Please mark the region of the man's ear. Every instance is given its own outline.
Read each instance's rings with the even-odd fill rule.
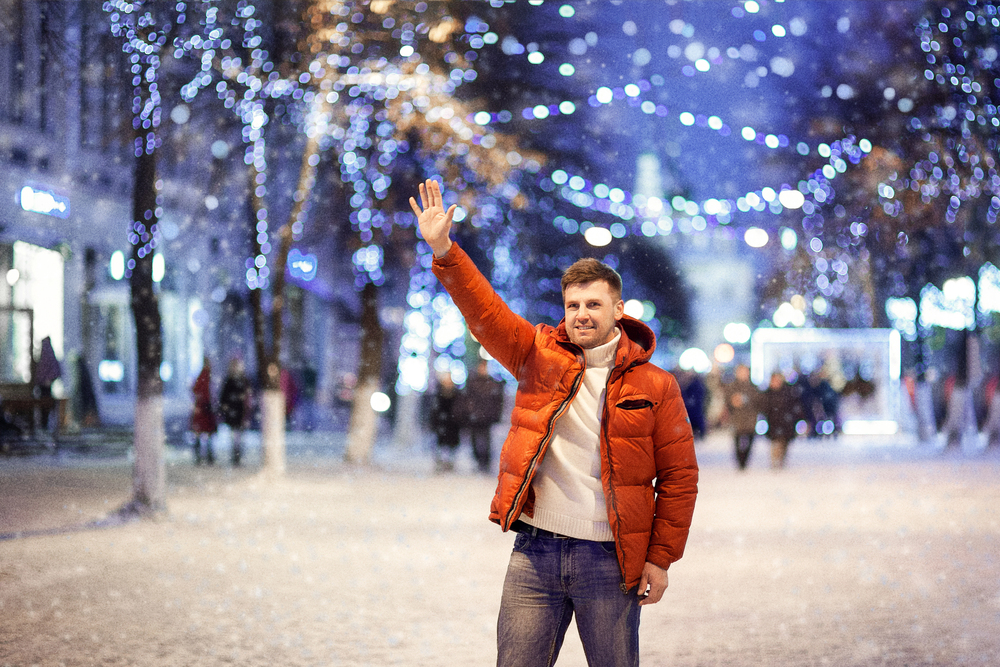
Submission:
[[[624,300],[619,299],[614,307],[614,316],[616,321],[620,320],[624,314]]]

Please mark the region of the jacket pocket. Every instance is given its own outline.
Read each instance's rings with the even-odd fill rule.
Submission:
[[[653,402],[647,399],[627,399],[616,404],[617,408],[625,410],[636,410],[649,409],[654,406]]]

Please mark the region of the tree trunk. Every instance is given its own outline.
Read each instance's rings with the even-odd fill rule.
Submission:
[[[134,432],[133,499],[129,507],[138,514],[157,513],[166,509],[165,498],[166,494],[164,448],[165,435],[164,422],[164,404],[162,395],[155,396],[137,396],[134,419]]]
[[[357,383],[353,401],[345,454],[345,460],[350,463],[366,463],[370,460],[378,429],[378,415],[372,407],[370,403],[373,393],[379,389],[378,377],[367,377]]]
[[[263,446],[263,475],[279,478],[285,474],[286,468],[286,452],[285,429],[286,410],[284,393],[279,389],[264,389],[261,396],[261,434]]]
[[[422,395],[415,391],[411,390],[407,393],[398,395],[396,399],[397,403],[395,412],[394,445],[397,449],[408,450],[420,443],[421,431],[419,420],[419,410]]]
[[[156,156],[154,151],[144,151],[136,158],[133,200],[132,257],[135,264],[130,275],[131,303],[136,335],[137,384],[134,429],[135,458],[133,468],[133,499],[126,509],[141,514],[156,513],[165,510],[166,500],[162,382],[160,376],[160,368],[162,361],[162,334],[160,313],[152,275],[154,227],[157,223],[156,210]]]
[[[918,441],[922,443],[932,443],[937,435],[937,423],[934,406],[933,389],[926,379],[927,366],[924,352],[925,346],[923,328],[920,322],[920,303],[919,289],[915,301],[917,308],[915,320],[917,334],[915,344],[915,403],[914,410],[917,423],[917,431]]]
[[[264,473],[274,477],[283,475],[286,468],[285,430],[286,426],[285,404],[281,386],[281,355],[283,340],[283,322],[285,299],[285,271],[294,236],[294,230],[302,227],[307,210],[310,192],[314,184],[319,146],[318,135],[307,140],[301,164],[299,178],[289,222],[281,226],[271,237],[277,242],[276,251],[271,258],[268,277],[272,291],[270,319],[270,347],[267,343],[261,288],[251,290],[255,347],[258,363],[258,383],[261,393],[261,431]],[[262,253],[256,226],[258,220],[266,219],[266,205],[258,191],[258,186],[263,180],[252,162],[248,168],[251,203],[253,245],[256,257]]]
[[[283,395],[280,384],[279,345],[273,337],[268,342],[267,317],[264,311],[262,287],[256,287],[250,290],[250,297],[255,351],[257,362],[257,381],[261,425],[262,473],[272,477],[280,477],[285,472],[285,444],[284,440],[285,414]],[[257,190],[259,173],[252,163],[248,168],[250,195],[250,233],[253,240],[254,258],[262,254],[262,248],[257,234],[256,227],[260,212],[266,213],[265,205]],[[277,305],[272,304],[272,308],[280,308],[280,299]]]
[[[918,441],[922,443],[929,443],[933,442],[937,433],[936,421],[934,411],[934,400],[932,387],[921,374],[916,380],[915,393],[915,405],[914,410],[917,423],[917,431]]]
[[[371,396],[379,387],[381,379],[381,367],[383,340],[384,335],[378,315],[378,290],[374,284],[368,282],[362,290],[361,337],[361,352],[359,366],[357,388],[354,395],[345,458],[348,462],[360,463],[367,462],[370,458],[377,434],[378,415],[371,406]]]
[[[978,345],[974,335],[966,330],[962,332],[955,383],[947,407],[947,415],[943,431],[945,435],[945,445],[947,449],[964,449],[978,437],[978,427],[973,396],[973,387],[977,385]]]

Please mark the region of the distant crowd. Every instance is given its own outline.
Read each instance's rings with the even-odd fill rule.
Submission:
[[[676,369],[672,372],[678,380],[696,440],[704,438],[708,431],[718,428],[732,429],[735,460],[739,470],[747,467],[756,436],[766,436],[771,443],[771,466],[778,469],[784,466],[789,444],[797,437],[820,438],[837,436],[841,430],[840,404],[843,398],[854,395],[861,401],[869,399],[876,391],[875,383],[857,375],[836,389],[824,368],[808,373],[794,373],[788,378],[780,371],[773,371],[765,388],[751,383],[749,367],[739,364],[727,375],[717,368],[704,375],[691,370]]]

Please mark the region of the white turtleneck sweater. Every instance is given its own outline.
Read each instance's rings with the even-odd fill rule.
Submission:
[[[536,527],[576,538],[597,541],[613,541],[613,536],[609,525],[601,477],[599,434],[607,382],[621,335],[617,329],[614,338],[606,344],[584,351],[586,362],[584,378],[576,396],[566,411],[555,423],[553,438],[533,480],[535,498],[533,518],[522,513],[521,520]]]

